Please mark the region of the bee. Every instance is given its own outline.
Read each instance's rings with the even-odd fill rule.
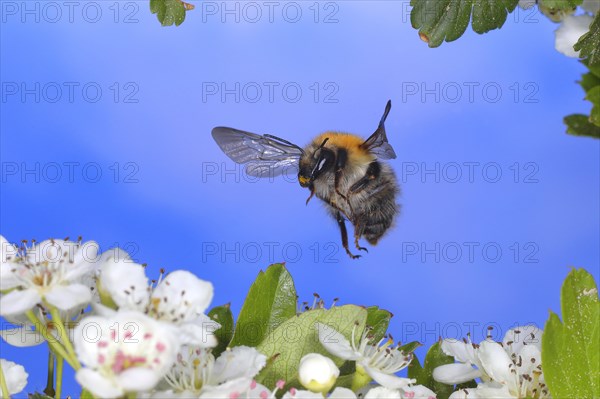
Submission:
[[[310,193],[306,205],[314,195],[325,203],[331,216],[335,219],[340,229],[342,244],[348,255],[353,259],[360,258],[350,251],[345,220],[350,221],[354,228],[354,245],[360,251],[369,251],[358,243],[363,236],[371,245],[375,245],[394,223],[399,211],[396,199],[400,191],[394,171],[388,164],[381,161],[396,158],[394,150],[388,141],[384,124],[391,108],[391,101],[388,101],[378,126],[373,134],[365,140],[359,136],[347,133],[328,131],[318,136],[304,148],[278,137],[269,134],[261,135],[226,127],[217,127],[212,130],[212,136],[223,152],[236,163],[246,164],[246,174],[256,177],[270,177],[279,175],[292,168],[298,171],[298,181],[301,187],[309,189]]]

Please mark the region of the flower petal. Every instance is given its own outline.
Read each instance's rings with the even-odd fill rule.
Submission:
[[[347,388],[340,387],[336,387],[333,391],[328,397],[330,399],[356,399],[357,395],[351,390]]]
[[[222,353],[216,361],[213,367],[212,372],[207,383],[210,385],[217,385],[227,381],[239,378],[246,378],[250,380],[265,366],[267,357],[253,348],[245,346],[238,346]]]
[[[118,261],[114,261],[106,262],[101,265],[100,276],[100,289],[109,293],[110,296],[116,305],[121,309],[144,310],[149,303],[148,286],[148,279],[145,273],[145,268],[141,265],[132,262],[126,259],[122,259]]]
[[[426,387],[422,385],[414,385],[404,389],[404,393],[403,397],[417,399],[436,399],[436,393]]]
[[[592,13],[593,14],[597,14],[600,10],[600,0],[583,0],[583,2],[581,5],[582,8],[588,12]]]
[[[521,326],[508,330],[503,340],[503,344],[509,353],[510,354],[515,353],[519,353],[524,346],[527,345],[534,346],[541,350],[541,339],[543,331],[532,324],[527,326]]]
[[[511,388],[515,383],[516,374],[511,374],[511,370],[515,366],[504,349],[499,343],[485,339],[480,345],[478,351],[478,355],[485,372],[495,381],[502,384],[510,384]]]
[[[9,344],[16,347],[27,347],[39,345],[45,341],[39,332],[30,326],[23,327],[0,330],[0,336]]]
[[[477,363],[475,352],[472,344],[461,341],[454,339],[445,339],[442,341],[441,348],[446,355],[454,357],[456,361],[463,363]]]
[[[529,374],[536,368],[541,365],[541,353],[540,349],[533,345],[525,345],[516,356],[520,357],[520,361],[517,364],[517,373],[520,375]]]
[[[183,270],[178,270],[168,274],[154,290],[152,294],[152,298],[158,298],[169,297],[168,303],[170,307],[176,306],[183,307],[192,307],[195,313],[194,317],[198,314],[203,313],[207,309],[211,302],[214,294],[214,291],[212,283],[200,279],[191,272]]]
[[[369,390],[366,394],[364,398],[367,399],[401,399],[401,392],[396,389],[389,389],[385,387],[381,386],[380,387],[376,387]]]
[[[327,351],[335,356],[345,360],[357,360],[361,356],[354,351],[349,341],[340,333],[331,327],[321,323],[316,323],[319,339],[321,343]]]
[[[442,383],[451,385],[463,383],[472,380],[481,376],[481,372],[468,364],[460,363],[456,363],[452,364],[448,364],[436,367],[433,371],[433,378],[437,381]]]
[[[319,393],[312,392],[307,390],[292,390],[294,391],[289,391],[284,394],[282,398],[283,399],[322,399],[324,398],[323,394]]]
[[[0,315],[5,316],[10,316],[24,313],[32,308],[37,304],[41,302],[41,298],[36,290],[32,289],[28,289],[24,290],[14,290],[5,295],[0,298]]]
[[[122,389],[129,392],[140,392],[147,391],[155,387],[163,376],[163,375],[155,370],[143,367],[133,367],[123,371],[118,375],[117,380]]]
[[[593,19],[590,15],[585,14],[583,15],[569,15],[565,17],[560,26],[555,32],[555,47],[557,51],[569,57],[578,58],[579,56],[579,52],[574,50],[573,46],[574,46],[582,35],[589,31],[589,27]]]
[[[229,399],[235,396],[247,391],[250,387],[252,380],[251,378],[237,378],[226,382],[217,386],[207,386],[203,387],[199,398],[204,399]]]
[[[23,366],[10,361],[4,359],[0,359],[0,366],[4,375],[6,384],[10,395],[14,395],[20,392],[24,389],[27,384],[28,374],[25,370]]]
[[[487,399],[504,399],[517,398],[511,394],[506,386],[498,386],[497,384],[487,383],[479,384],[476,389],[468,389],[469,393],[468,399],[476,398]]]
[[[407,387],[408,385],[417,382],[413,379],[399,377],[393,374],[388,374],[380,371],[374,368],[368,366],[364,364],[361,364],[367,374],[376,382],[380,385],[387,388],[392,389],[398,389]]]
[[[220,324],[210,319],[207,315],[202,314],[193,321],[185,323],[175,327],[177,328],[182,343],[197,346],[203,348],[214,348],[218,343],[217,339],[214,332],[220,328]]]
[[[92,295],[90,288],[82,284],[71,284],[69,285],[58,285],[51,288],[44,296],[47,301],[61,310],[67,310],[84,305],[85,305],[91,301]]]
[[[78,383],[95,395],[95,396],[108,399],[117,398],[123,395],[124,391],[119,387],[114,384],[108,379],[102,376],[99,372],[86,368],[82,368],[76,372],[75,377]]]

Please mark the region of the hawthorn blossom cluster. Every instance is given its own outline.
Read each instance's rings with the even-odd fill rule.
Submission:
[[[14,245],[0,236],[0,315],[27,330],[27,334],[14,334],[14,329],[1,331],[2,338],[11,345],[26,346],[47,342],[57,359],[66,361],[74,368],[76,381],[94,397],[269,399],[278,396],[287,399],[362,398],[435,399],[437,394],[414,379],[397,376],[413,359],[413,354],[395,346],[390,336],[374,342],[370,329],[355,323],[350,338],[324,323],[314,323],[319,353],[305,353],[296,366],[297,374],[289,377],[302,387],[292,387],[282,379],[270,388],[261,384],[261,372],[268,372],[270,359],[253,347],[239,346],[216,350],[218,343],[215,333],[221,326],[206,314],[213,298],[213,285],[184,270],[163,274],[155,281],[148,278],[145,266],[133,262],[126,253],[118,249],[100,254],[97,242],[52,240]],[[444,340],[440,348],[458,362],[436,367],[432,374],[436,381],[452,385],[477,380],[477,387],[457,390],[450,398],[550,398],[542,373],[540,349],[541,331],[534,327],[520,327],[509,331],[500,344],[489,339],[477,344],[466,341]],[[20,392],[27,384],[27,374],[22,366],[3,359],[0,363],[0,385],[2,398]],[[340,385],[340,364],[352,365],[353,374],[345,374],[346,381]]]
[[[569,12],[558,10],[549,10],[540,6],[540,11],[553,21],[561,24],[555,31],[555,47],[557,51],[569,57],[575,58],[579,58],[579,51],[575,51],[573,47],[582,36],[589,31],[593,19],[600,9],[600,0],[584,0],[581,6],[583,13],[575,15],[576,7]],[[537,0],[519,0],[519,6],[524,9],[528,9],[536,5]]]
[[[214,350],[218,343],[214,334],[221,326],[206,315],[214,294],[213,285],[184,270],[173,271],[153,281],[147,277],[145,266],[132,261],[126,253],[118,249],[100,254],[98,244],[92,241],[51,240],[13,245],[0,236],[0,315],[28,330],[28,334],[14,334],[14,329],[2,331],[1,337],[11,345],[26,346],[47,342],[56,355],[67,360],[74,369],[77,382],[94,396],[105,398],[133,397],[164,398],[270,398],[287,386],[282,380],[273,387],[266,387],[255,381],[269,359],[254,348],[239,345],[215,355]],[[409,364],[413,356],[392,347],[390,342],[372,344],[366,333],[349,341],[341,334],[317,323],[318,335],[324,350],[342,360],[356,362],[357,390],[362,387],[360,397],[435,398],[435,393],[412,380],[394,375]],[[330,357],[310,352],[298,364],[298,380],[306,390],[287,387],[284,398],[358,398],[352,389],[337,388],[332,391],[340,372]],[[3,360],[2,365],[9,382],[9,395],[25,388],[27,375],[22,367]],[[44,330],[54,332],[52,336],[43,334]],[[368,385],[373,379],[379,385]]]
[[[475,344],[466,339],[462,341],[451,339],[445,339],[440,346],[447,355],[454,357],[457,363],[438,366],[433,373],[434,380],[450,385],[464,383],[479,377],[481,381],[476,388],[462,389],[453,393],[450,398],[455,399],[478,398],[525,398],[548,399],[550,395],[543,376],[541,361],[541,343],[542,331],[533,325],[513,328],[507,332],[502,342],[495,342],[489,338],[479,344]]]

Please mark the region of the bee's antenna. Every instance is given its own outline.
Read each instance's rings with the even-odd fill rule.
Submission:
[[[302,154],[304,154],[304,150],[300,147],[297,145],[290,142],[286,140],[273,135],[268,134],[264,134],[264,138],[265,137],[272,139],[277,140],[284,143],[296,148],[296,149],[300,150]]]
[[[329,139],[327,136],[327,139],[326,137],[320,146],[319,149],[323,148],[325,144],[326,144]]]

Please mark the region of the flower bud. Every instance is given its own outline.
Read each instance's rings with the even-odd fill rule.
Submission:
[[[324,356],[316,353],[306,354],[301,360],[299,368],[299,381],[304,387],[313,392],[317,392],[326,393],[333,387],[340,372],[339,370],[330,358]]]

